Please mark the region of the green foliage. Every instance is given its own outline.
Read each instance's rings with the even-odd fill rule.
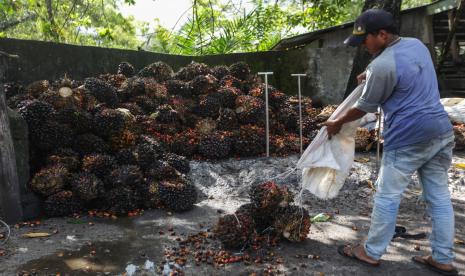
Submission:
[[[185,16],[189,19],[175,31],[160,25],[154,18],[155,25],[151,25],[145,22],[137,22],[131,17],[124,17],[118,10],[118,4],[134,5],[137,0],[0,0],[0,37],[6,37],[52,41],[83,45],[92,45],[133,49],[140,48],[157,52],[188,55],[200,55],[269,50],[282,39],[299,34],[336,25],[355,19],[361,11],[364,0],[251,0],[247,10],[241,5],[242,1],[210,0],[192,0],[192,8]],[[403,0],[403,9],[430,3],[431,0]]]

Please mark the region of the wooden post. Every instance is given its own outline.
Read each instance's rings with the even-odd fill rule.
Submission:
[[[22,220],[23,216],[20,194],[18,177],[17,172],[16,159],[11,132],[4,92],[3,89],[3,75],[5,71],[5,58],[0,54],[0,135],[0,209],[2,213],[1,216],[7,223],[15,223]]]
[[[450,13],[449,16],[449,32],[445,42],[444,43],[441,52],[436,70],[439,71],[441,68],[444,62],[445,58],[447,54],[451,49],[451,45],[453,41],[454,41],[456,28],[459,22],[461,13],[465,6],[465,0],[460,0],[457,7],[455,14],[455,17],[453,17],[453,21]]]

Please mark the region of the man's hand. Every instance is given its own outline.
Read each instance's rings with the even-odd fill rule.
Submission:
[[[341,129],[343,124],[338,120],[328,120],[321,125],[325,125],[327,128],[328,138],[331,139],[331,137],[335,135],[340,132]]]

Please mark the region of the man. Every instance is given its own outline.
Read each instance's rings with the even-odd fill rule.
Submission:
[[[454,214],[447,183],[448,179],[447,171],[451,163],[454,138],[451,124],[440,100],[435,70],[428,49],[417,39],[400,37],[392,15],[384,10],[373,9],[363,12],[355,21],[353,33],[344,43],[353,46],[363,45],[374,58],[365,72],[357,78],[367,80],[361,97],[353,107],[338,119],[325,122],[329,136],[336,135],[343,124],[361,118],[367,113],[375,113],[380,105],[384,114],[384,149],[381,167],[377,182],[377,191],[375,196],[370,228],[367,240],[363,244],[339,247],[338,251],[343,255],[377,267],[381,257],[385,252],[395,231],[396,218],[402,194],[410,181],[412,174],[417,171],[432,220],[432,231],[430,239],[433,255],[413,257],[414,261],[445,275],[456,275],[457,271],[452,265],[454,257],[453,249],[454,235]]]

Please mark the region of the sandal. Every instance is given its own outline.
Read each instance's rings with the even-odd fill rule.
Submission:
[[[372,266],[375,267],[379,266],[380,263],[370,263],[362,259],[354,253],[353,249],[361,245],[356,245],[352,247],[349,246],[351,245],[340,245],[337,250],[339,254],[343,256],[348,258],[353,259],[366,265]],[[348,254],[343,250],[348,247],[350,247],[350,254]]]
[[[456,268],[452,268],[451,270],[447,270],[441,269],[436,266],[430,261],[431,257],[428,257],[428,259],[426,259],[422,256],[414,256],[416,257],[412,257],[412,261],[416,263],[420,264],[424,266],[432,271],[436,272],[442,275],[451,276],[459,275],[458,274],[458,272]]]

